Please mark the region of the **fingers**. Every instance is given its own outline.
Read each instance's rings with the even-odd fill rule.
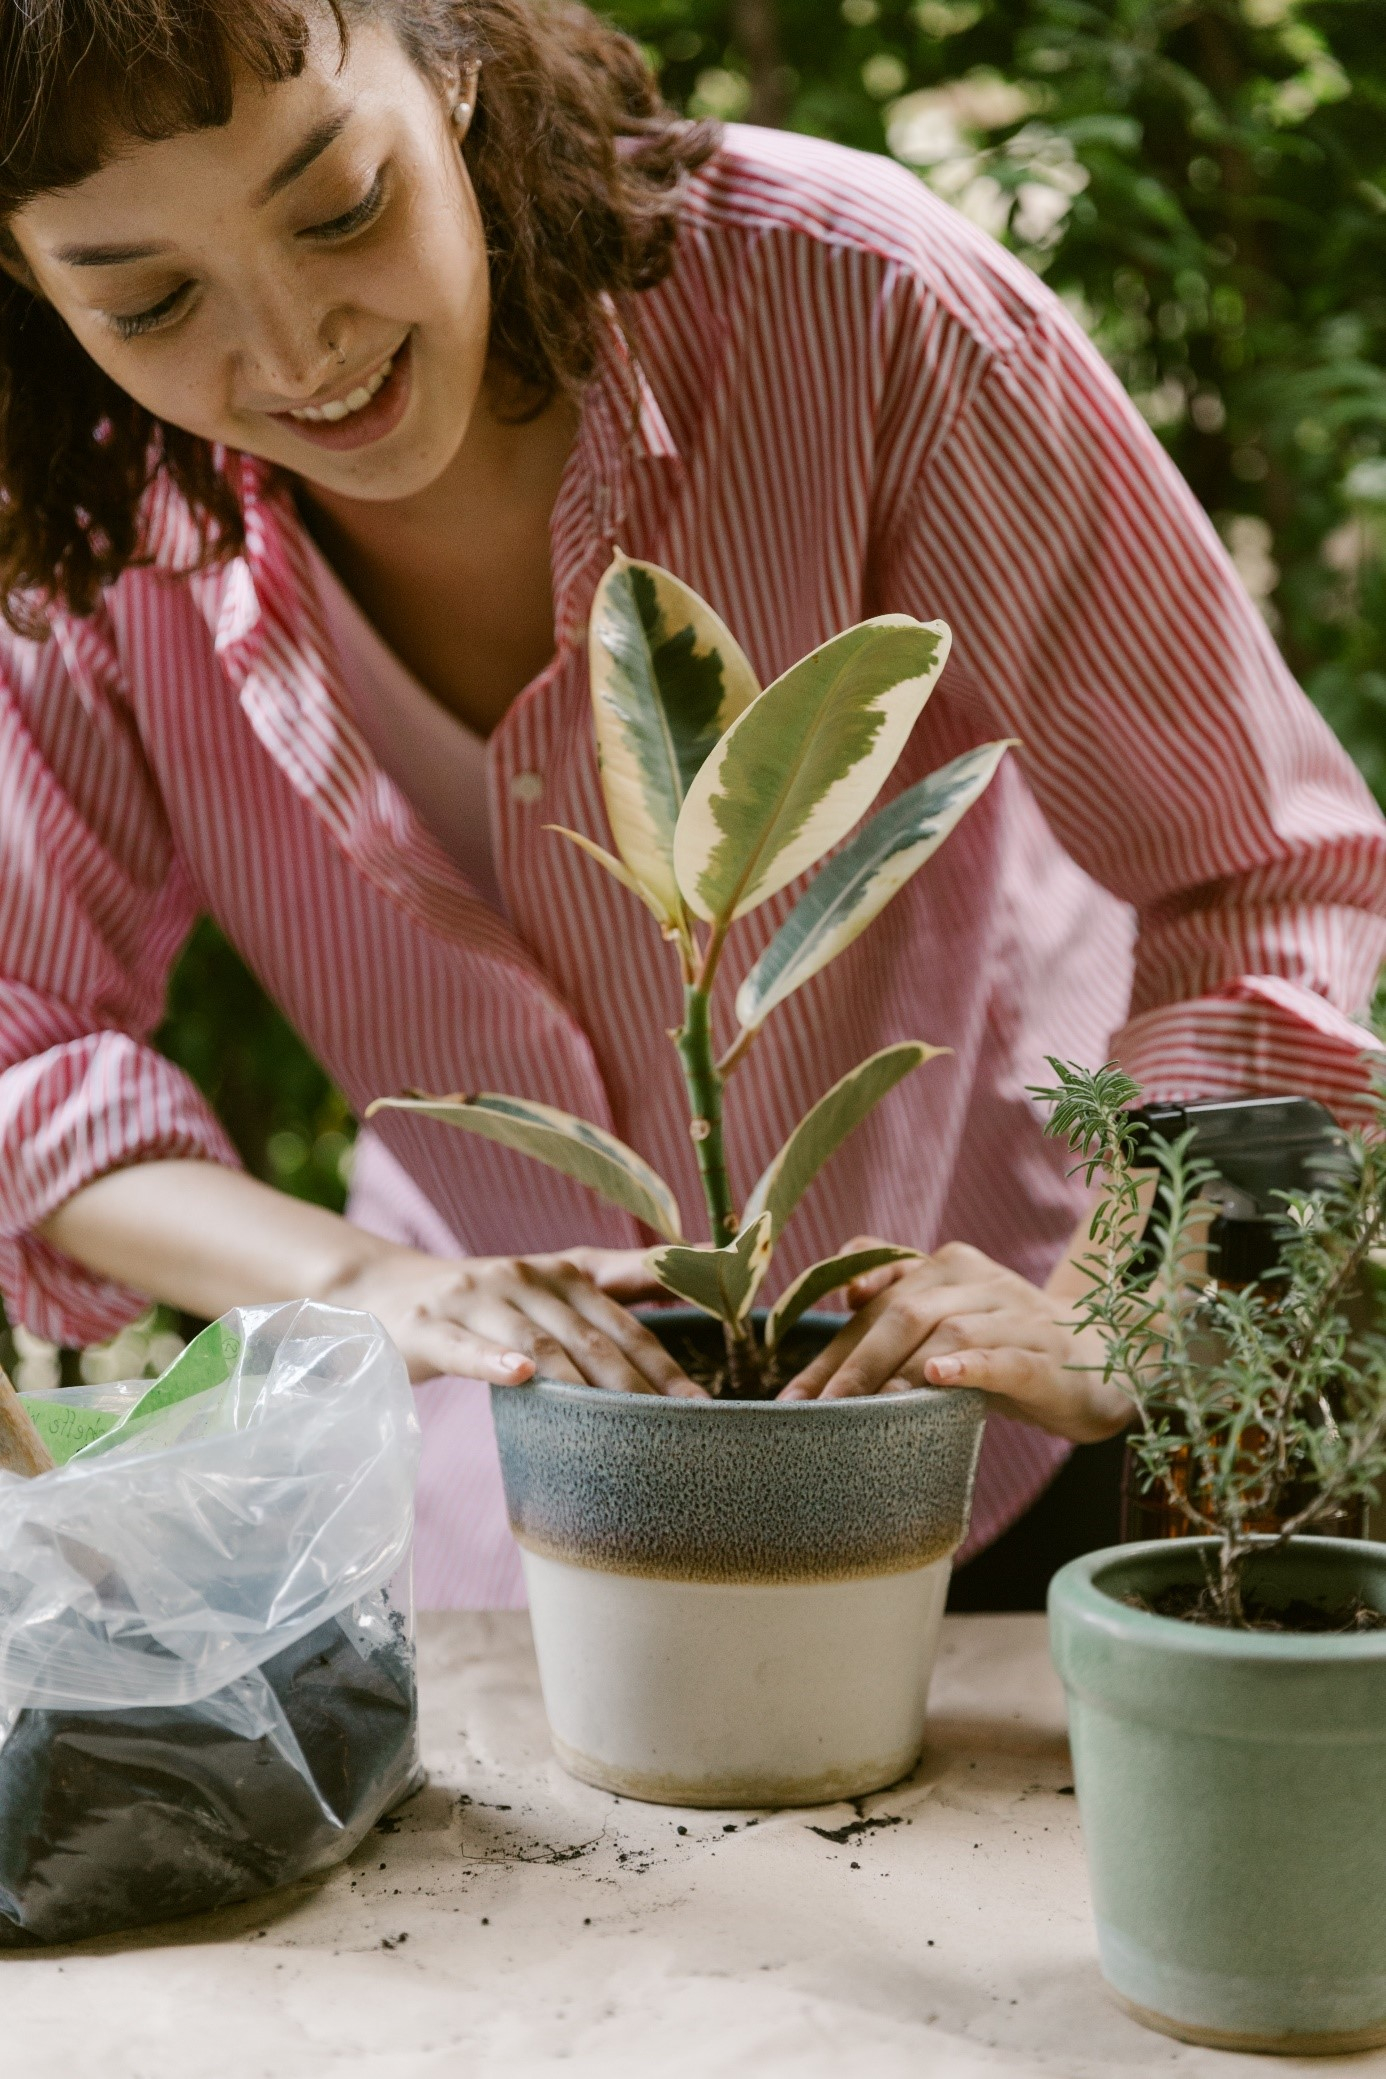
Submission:
[[[912,1262],[903,1262],[881,1266],[875,1270],[862,1273],[844,1288],[847,1303],[855,1312],[904,1275],[918,1267],[918,1259]],[[844,1244],[841,1253],[845,1255],[872,1248],[893,1246],[880,1237],[869,1235],[856,1235]]]
[[[923,1360],[924,1383],[944,1388],[976,1387],[990,1395],[998,1411],[1076,1443],[1093,1443],[1117,1434],[1129,1424],[1134,1411],[1130,1402],[1115,1389],[1094,1381],[1082,1370],[1057,1364],[1052,1356],[1022,1347],[964,1349]]]
[[[995,1285],[974,1287],[929,1285],[912,1279],[904,1290],[890,1289],[861,1313],[779,1396],[784,1399],[857,1397],[880,1391],[890,1379],[902,1373],[907,1362],[949,1317],[968,1313],[987,1314],[998,1308],[1003,1295]]]
[[[627,1305],[644,1300],[668,1300],[668,1292],[648,1267],[645,1250],[609,1250],[583,1246],[564,1252],[562,1260],[570,1263],[593,1283],[598,1290]]]
[[[566,1349],[586,1383],[608,1390],[702,1396],[654,1336],[613,1300],[601,1292],[566,1259],[532,1259],[521,1265],[515,1301],[525,1314]]]
[[[507,1299],[483,1297],[470,1306],[468,1326],[507,1348],[521,1351],[534,1363],[534,1376],[584,1384],[584,1373],[562,1337],[552,1334],[545,1323],[536,1321],[530,1312]]]
[[[535,1375],[534,1358],[518,1347],[507,1348],[446,1320],[430,1320],[420,1324],[401,1341],[411,1380],[416,1384],[437,1376],[472,1378],[495,1384],[522,1384]]]
[[[604,1292],[582,1277],[567,1280],[562,1284],[563,1300],[602,1340],[615,1348],[637,1373],[640,1382],[633,1390],[652,1390],[668,1397],[708,1398],[705,1390],[686,1377],[675,1360],[652,1332]]]
[[[920,1285],[940,1285],[971,1284],[987,1278],[1006,1278],[1009,1274],[978,1250],[967,1244],[945,1244],[931,1255],[880,1267],[851,1281],[846,1290],[847,1304],[855,1310],[865,1305],[902,1279],[907,1278]],[[855,1237],[846,1247],[853,1249],[883,1246],[877,1237]]]
[[[800,1400],[818,1397],[840,1364],[850,1356],[869,1332],[880,1302],[875,1302],[841,1330],[823,1351],[796,1375],[777,1395],[778,1400]]]

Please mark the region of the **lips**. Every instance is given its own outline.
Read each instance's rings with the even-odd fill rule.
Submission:
[[[412,335],[408,335],[390,357],[377,364],[343,397],[271,414],[277,424],[285,426],[298,438],[318,447],[341,451],[361,447],[384,438],[398,425],[410,397],[412,367]]]

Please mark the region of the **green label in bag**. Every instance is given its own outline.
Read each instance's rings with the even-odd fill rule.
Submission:
[[[191,1397],[224,1384],[230,1376],[240,1352],[240,1340],[226,1323],[216,1321],[200,1332],[156,1381],[129,1408],[112,1410],[74,1404],[60,1395],[20,1396],[58,1466],[104,1442],[117,1428],[124,1433],[135,1425]]]
[[[63,1465],[78,1452],[97,1440],[125,1418],[121,1412],[67,1404],[60,1398],[21,1395],[20,1399],[57,1465]]]
[[[240,1351],[240,1340],[225,1322],[217,1321],[202,1330],[140,1399],[125,1419],[130,1423],[144,1419],[196,1394],[223,1384],[230,1376]]]

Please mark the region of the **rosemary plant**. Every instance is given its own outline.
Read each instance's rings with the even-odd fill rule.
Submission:
[[[1129,1397],[1136,1418],[1132,1447],[1148,1489],[1161,1491],[1192,1532],[1215,1540],[1206,1593],[1207,1615],[1229,1626],[1245,1625],[1244,1568],[1251,1551],[1281,1546],[1354,1498],[1376,1499],[1386,1468],[1386,1339],[1355,1319],[1380,1270],[1372,1258],[1386,1240],[1386,1093],[1379,1102],[1379,1132],[1349,1140],[1341,1173],[1326,1177],[1313,1194],[1286,1193],[1280,1262],[1276,1272],[1242,1289],[1221,1285],[1207,1247],[1212,1169],[1191,1155],[1192,1133],[1171,1141],[1150,1135],[1137,1167],[1137,1138],[1127,1113],[1140,1096],[1136,1085],[1113,1065],[1091,1072],[1051,1060],[1059,1085],[1032,1093],[1053,1105],[1047,1131],[1068,1141],[1088,1185],[1101,1180],[1084,1267],[1089,1283],[1077,1317],[1098,1330],[1105,1346],[1104,1376]],[[1149,1166],[1158,1178],[1154,1212],[1147,1216]]]

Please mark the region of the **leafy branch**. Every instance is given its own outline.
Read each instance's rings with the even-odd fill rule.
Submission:
[[[1243,1570],[1251,1551],[1277,1548],[1356,1498],[1375,1500],[1386,1471],[1386,1339],[1360,1322],[1365,1288],[1378,1275],[1374,1257],[1386,1239],[1386,1094],[1379,1101],[1378,1132],[1349,1141],[1344,1165],[1311,1193],[1284,1193],[1280,1262],[1275,1272],[1241,1289],[1221,1284],[1207,1262],[1212,1168],[1192,1155],[1192,1133],[1171,1141],[1152,1133],[1141,1146],[1129,1115],[1138,1087],[1111,1064],[1095,1073],[1050,1060],[1059,1084],[1033,1094],[1053,1104],[1048,1132],[1068,1140],[1088,1185],[1101,1184],[1081,1267],[1089,1283],[1076,1318],[1100,1333],[1106,1377],[1131,1401],[1138,1429],[1132,1446],[1147,1487],[1160,1490],[1192,1531],[1216,1541],[1207,1601],[1220,1622],[1243,1623]],[[1153,1168],[1158,1184],[1148,1223],[1141,1175]]]

